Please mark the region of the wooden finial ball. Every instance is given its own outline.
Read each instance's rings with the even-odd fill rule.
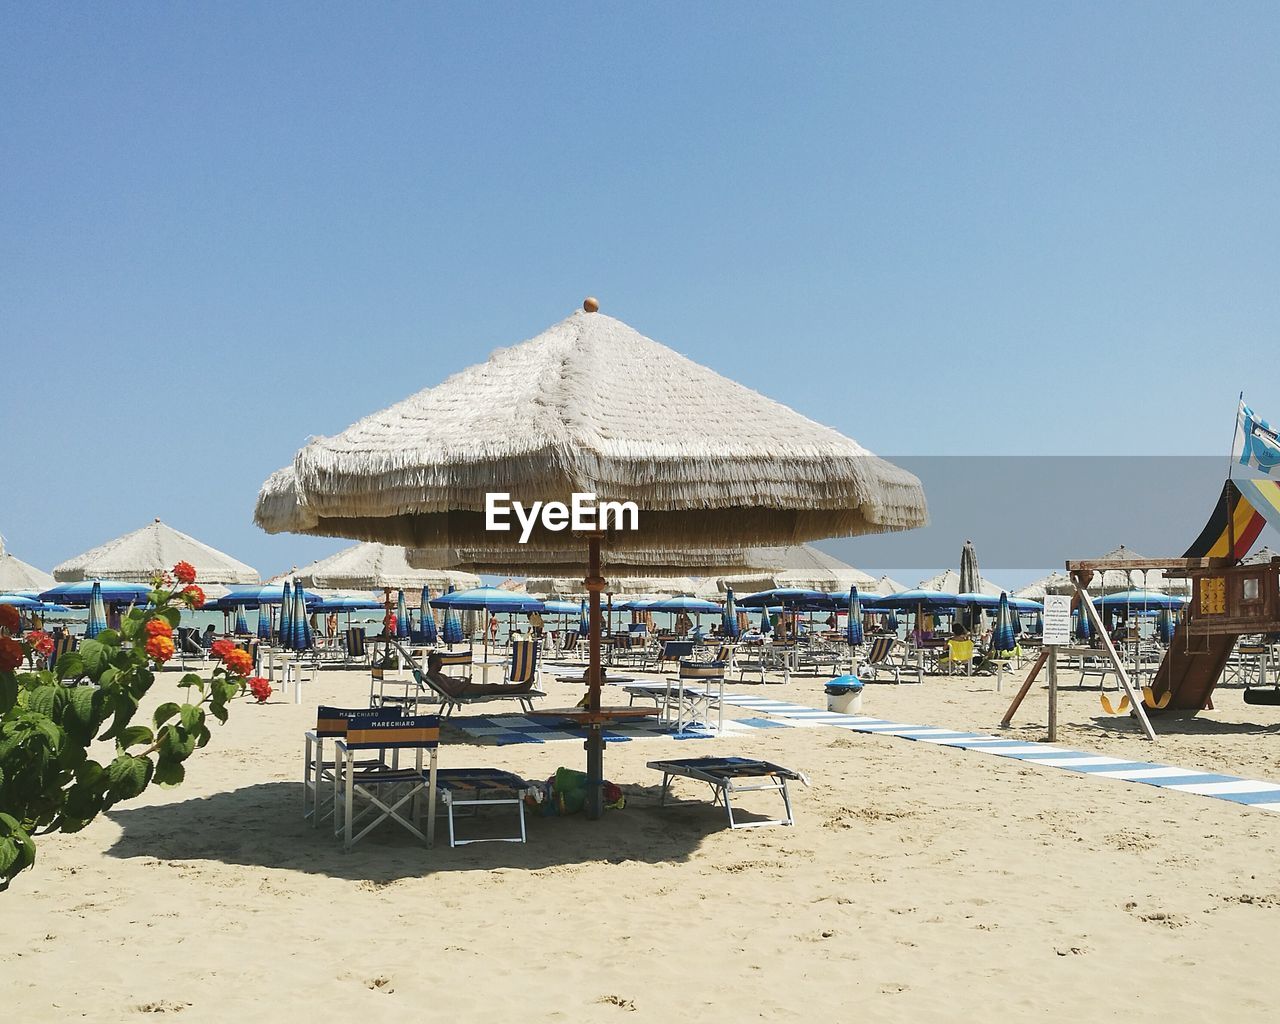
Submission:
[[[591,313],[598,312],[600,307],[597,298],[588,296],[583,303],[583,309],[587,312]]]

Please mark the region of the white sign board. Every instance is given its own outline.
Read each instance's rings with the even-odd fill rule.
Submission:
[[[1071,597],[1067,595],[1046,595],[1044,602],[1043,620],[1044,626],[1042,643],[1046,646],[1055,645],[1069,645],[1071,641]]]

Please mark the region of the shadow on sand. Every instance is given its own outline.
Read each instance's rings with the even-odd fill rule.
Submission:
[[[344,879],[385,882],[442,871],[482,870],[502,867],[531,870],[592,861],[662,863],[686,861],[706,836],[727,828],[723,810],[709,801],[658,806],[659,787],[625,786],[627,807],[592,823],[580,815],[559,818],[527,813],[528,843],[480,843],[450,849],[443,818],[437,826],[436,846],[429,850],[395,823],[386,823],[345,854],[328,821],[315,828],[301,817],[302,783],[273,782],[161,805],[116,809],[107,814],[124,832],[107,853],[116,858],[152,858],[280,868]],[[509,807],[491,812],[499,829],[513,824],[514,810]],[[458,820],[460,835],[491,834],[473,830],[484,822]],[[679,794],[687,799],[695,794],[691,788]]]

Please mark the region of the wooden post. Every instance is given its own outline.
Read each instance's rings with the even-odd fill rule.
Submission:
[[[1047,658],[1049,693],[1048,722],[1048,739],[1049,743],[1056,742],[1058,690],[1057,685],[1057,645],[1049,647]]]
[[[601,704],[601,632],[602,626],[601,595],[605,582],[601,575],[601,535],[591,535],[588,544],[588,572],[584,583],[589,595],[589,647],[587,709],[590,714],[599,716]],[[589,723],[587,740],[585,746],[587,757],[587,783],[586,814],[589,819],[599,819],[603,814],[603,746],[602,725],[598,719]]]
[[[1014,715],[1030,690],[1041,669],[1045,664],[1048,657],[1048,651],[1042,650],[1021,688],[1015,696],[1000,724],[1005,728],[1009,726]]]

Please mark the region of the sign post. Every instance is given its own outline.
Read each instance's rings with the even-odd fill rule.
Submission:
[[[1043,618],[1044,622],[1043,643],[1048,652],[1047,662],[1049,699],[1048,708],[1048,742],[1056,742],[1057,712],[1057,661],[1058,647],[1071,644],[1071,598],[1067,595],[1045,595]]]

